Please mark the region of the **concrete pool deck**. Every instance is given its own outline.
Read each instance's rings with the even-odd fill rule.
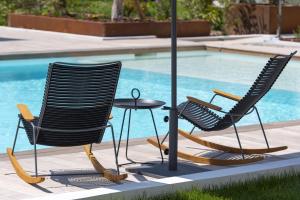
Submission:
[[[5,154],[0,155],[0,194],[1,200],[12,199],[37,198],[50,199],[98,199],[101,195],[101,199],[111,199],[123,197],[132,198],[133,196],[153,193],[157,194],[182,188],[189,188],[193,186],[208,186],[208,184],[224,184],[230,181],[237,181],[264,175],[290,171],[300,171],[300,145],[299,141],[300,121],[292,121],[288,122],[276,123],[266,125],[271,146],[287,145],[290,149],[280,152],[267,154],[265,160],[252,165],[224,167],[191,163],[180,159],[181,170],[176,174],[158,174],[157,171],[143,174],[129,173],[128,179],[120,184],[114,184],[99,176],[91,175],[82,177],[62,176],[47,177],[45,182],[36,186],[27,185],[17,177],[8,159]],[[151,37],[123,38],[115,39],[31,30],[5,27],[0,27],[0,60],[22,58],[68,56],[91,55],[96,55],[166,51],[170,50],[170,39],[164,39]],[[206,50],[233,52],[260,55],[286,54],[296,50],[300,50],[300,44],[287,42],[272,42],[269,35],[250,35],[246,36],[206,37],[192,38],[179,38],[178,43],[179,50]],[[65,172],[71,172],[93,171],[92,166],[80,146],[75,148],[55,148],[39,150],[39,169],[41,173],[48,173],[57,174]],[[145,138],[132,140],[129,152],[130,157],[139,161],[151,161],[155,163],[159,162],[159,155],[157,149],[146,143]],[[257,126],[240,127],[242,143],[244,147],[265,147],[263,136]],[[180,149],[195,155],[203,155],[217,157],[231,157],[232,155],[224,154],[198,145],[180,137]],[[95,155],[107,168],[114,168],[112,144],[108,142],[95,146]],[[224,131],[207,134],[203,134],[208,140],[238,146],[232,128]],[[32,151],[19,152],[17,156],[28,172],[33,172],[33,164]],[[123,145],[121,149],[120,163],[125,162]],[[121,168],[122,173],[134,166],[126,166]],[[300,59],[299,51],[295,58]]]
[[[160,51],[170,51],[170,39],[166,38],[156,38],[152,36],[140,37],[103,38],[99,37],[70,34],[17,28],[6,27],[0,26],[0,42],[1,46],[0,53],[0,60],[7,59],[43,57],[96,55],[131,53],[155,52]],[[296,50],[300,50],[300,43],[272,40],[273,35],[245,35],[241,36],[227,36],[205,37],[183,38],[178,38],[178,50],[207,50],[242,53],[268,56],[276,54],[286,54]],[[293,58],[300,59],[300,52]]]
[[[56,56],[65,56],[88,55],[114,54],[127,53],[157,51],[165,51],[170,49],[170,39],[160,39],[153,37],[137,37],[135,40],[134,37],[116,39],[112,40],[113,39],[105,40],[104,38],[92,36],[87,36],[71,34],[32,30],[6,27],[0,27],[0,38],[4,38],[0,42],[1,46],[0,55],[0,59],[35,57]],[[179,41],[178,44],[181,49],[204,49],[203,44],[195,44],[195,42],[185,41]]]
[[[36,186],[28,185],[18,178],[13,169],[5,154],[0,155],[0,195],[2,200],[11,199],[18,199],[38,197],[44,197],[50,199],[55,195],[57,199],[68,199],[62,198],[65,195],[71,195],[70,199],[77,197],[78,199],[80,194],[89,195],[94,197],[104,195],[105,199],[109,199],[120,196],[120,191],[123,191],[132,198],[136,194],[140,195],[144,193],[150,195],[149,191],[158,190],[157,183],[168,182],[169,188],[171,183],[178,183],[177,187],[183,187],[180,183],[186,176],[194,177],[196,182],[190,181],[185,187],[188,188],[189,184],[199,184],[202,186],[208,186],[208,184],[217,184],[224,183],[235,180],[242,180],[264,174],[260,170],[266,170],[271,174],[278,173],[278,170],[283,172],[300,171],[300,145],[299,141],[300,121],[292,121],[278,123],[266,124],[266,130],[269,140],[271,146],[288,145],[288,150],[265,155],[265,160],[250,165],[238,166],[218,166],[199,164],[195,164],[184,160],[180,160],[180,169],[177,173],[169,174],[165,174],[155,170],[139,174],[127,172],[129,176],[128,179],[120,184],[116,184],[108,181],[98,175],[89,175],[81,177],[77,176],[62,176],[46,177],[46,181]],[[54,148],[39,150],[39,172],[43,174],[47,173],[56,174],[69,172],[78,173],[83,171],[92,172],[94,171],[83,151],[81,147],[73,148]],[[153,162],[156,166],[160,167],[159,161],[159,154],[156,148],[146,143],[146,139],[136,139],[130,143],[129,156],[135,160],[145,162]],[[239,127],[241,134],[241,140],[244,147],[265,147],[264,139],[258,126],[253,125],[249,126]],[[215,157],[236,157],[237,155],[226,154],[203,147],[180,137],[179,148],[183,151],[196,155],[203,155]],[[94,154],[107,168],[114,168],[113,150],[111,142],[106,142],[95,146]],[[235,135],[232,129],[220,132],[204,133],[203,136],[208,140],[233,146],[237,146]],[[17,156],[28,172],[32,174],[33,164],[32,151],[17,153]],[[121,167],[122,172],[131,171],[140,165],[129,165]],[[125,149],[123,143],[120,153],[119,159],[120,163],[126,162],[124,154]],[[235,176],[229,174],[225,176],[226,173],[232,173],[235,171],[240,176]],[[127,192],[131,190],[138,190],[137,193]],[[221,182],[216,181],[218,177],[223,178]],[[173,176],[177,177],[180,181],[174,181]],[[198,181],[197,176],[200,177]]]

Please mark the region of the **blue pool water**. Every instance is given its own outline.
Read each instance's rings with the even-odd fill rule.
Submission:
[[[35,115],[39,114],[42,100],[48,63],[59,61],[82,63],[88,63],[103,62],[115,60],[121,60],[123,64],[122,70],[116,97],[121,98],[129,97],[131,89],[136,87],[140,89],[142,98],[162,100],[170,104],[170,55],[167,53],[154,53],[156,54],[138,55],[119,55],[61,58],[33,59],[20,60],[0,61],[0,153],[5,152],[6,147],[11,146],[15,132],[18,112],[15,105],[18,103],[25,103]],[[207,101],[212,95],[211,89],[217,88],[240,95],[244,94],[258,74],[268,58],[203,51],[193,51],[191,52],[179,52],[178,65],[178,102],[184,101],[187,95],[194,96]],[[300,99],[299,82],[297,78],[300,74],[300,62],[292,61],[274,86],[270,93],[257,104],[260,111],[263,122],[273,122],[300,119],[300,109],[299,111]],[[134,111],[132,117],[132,128],[131,137],[137,138],[142,137],[153,136],[154,132],[149,112],[143,111]],[[168,128],[168,124],[163,122],[163,117],[168,113],[159,109],[154,110],[159,133],[164,134]],[[115,127],[117,137],[119,133],[123,110],[113,108],[113,114],[114,118],[112,121]],[[29,144],[27,138],[23,132],[20,133],[17,145],[17,150],[27,150],[32,148]],[[255,115],[249,115],[239,122],[239,125],[252,124],[256,124],[257,120]],[[218,98],[215,102],[226,109],[230,109],[234,102]],[[187,129],[191,128],[190,124],[180,121],[180,127]],[[111,135],[108,130],[104,137],[104,141],[111,140]]]

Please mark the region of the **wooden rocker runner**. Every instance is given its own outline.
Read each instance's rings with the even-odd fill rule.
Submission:
[[[244,164],[258,161],[264,158],[261,156],[246,158],[245,154],[264,154],[283,150],[287,149],[288,146],[270,147],[265,132],[258,110],[255,106],[258,101],[268,92],[283,70],[292,57],[297,52],[294,52],[287,56],[279,55],[269,59],[269,60],[249,90],[244,97],[242,97],[224,92],[220,90],[212,90],[215,93],[210,102],[207,102],[188,96],[187,101],[182,103],[177,107],[178,113],[178,117],[186,120],[193,124],[194,128],[188,133],[179,129],[179,134],[192,141],[204,146],[217,150],[230,153],[240,153],[243,159],[229,160],[212,158],[200,157],[181,152],[177,152],[179,157],[195,162],[207,164],[222,165],[229,165]],[[248,149],[242,148],[242,146],[237,129],[236,124],[241,118],[254,112],[254,110],[258,118],[267,148],[260,148]],[[196,127],[204,131],[220,131],[232,126],[234,127],[235,132],[239,146],[239,148],[231,147],[205,140],[199,137],[193,136],[192,133]],[[237,102],[229,112],[224,111],[222,108],[212,103],[216,96],[220,96]],[[148,139],[148,142],[155,146],[159,146],[154,140]],[[168,149],[165,145],[161,145],[167,154]],[[219,112],[225,114],[222,118],[216,113]],[[168,135],[168,133],[162,141],[162,144],[164,142]],[[218,111],[214,112],[211,110]]]
[[[97,172],[104,175],[108,179],[115,182],[121,181],[127,177],[127,174],[120,175],[116,153],[116,146],[113,127],[109,120],[120,72],[121,66],[121,62],[113,62],[102,64],[78,64],[58,63],[50,64],[45,89],[43,103],[39,117],[34,117],[25,104],[20,104],[16,105],[20,111],[18,124],[14,141],[13,148],[8,148],[7,153],[14,168],[18,176],[27,183],[32,184],[42,183],[46,177],[38,175],[37,156],[36,144],[60,147],[83,146],[88,158],[91,162]],[[117,169],[116,172],[105,169],[95,157],[92,152],[92,143],[101,143],[106,128],[111,129],[114,148],[115,160]],[[28,137],[30,144],[34,146],[34,163],[35,175],[29,175],[21,166],[14,154],[18,133],[20,128],[24,129]],[[81,176],[87,174],[77,174]]]

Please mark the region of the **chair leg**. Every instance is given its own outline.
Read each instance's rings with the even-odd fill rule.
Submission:
[[[34,146],[34,150],[35,168],[35,175],[33,176],[29,175],[22,167],[18,161],[14,154],[17,138],[20,127],[20,119],[19,119],[15,137],[12,150],[11,148],[7,148],[7,154],[11,162],[11,163],[15,170],[17,175],[24,181],[27,183],[31,184],[35,184],[43,182],[45,179],[44,177],[38,176],[37,165],[37,155],[36,146],[35,129],[33,132]]]
[[[90,152],[91,154],[92,152],[92,147],[93,147],[91,143],[90,146],[90,150],[89,148]]]
[[[167,138],[169,134],[169,132],[167,132],[167,133],[164,137],[161,143],[162,145],[164,143]]]
[[[120,144],[122,139],[122,135],[124,126],[125,119],[126,117],[127,109],[125,109],[123,114],[123,118],[122,121],[120,134],[118,143],[117,152],[117,157],[119,154]]]
[[[111,128],[113,143],[114,148],[115,160],[116,165],[118,176],[120,174],[118,160],[118,153],[116,147],[115,136],[113,127],[111,124]]]
[[[38,177],[38,171],[37,160],[37,156],[36,141],[36,128],[33,127],[33,135],[34,149],[34,155],[35,169],[35,176]]]
[[[116,174],[112,171],[105,168],[104,167],[96,158],[92,152],[90,152],[90,146],[86,145],[84,145],[84,150],[86,154],[91,162],[93,166],[98,173],[103,174],[103,176],[109,180],[114,182],[118,182],[127,178],[127,174],[119,174],[119,171],[117,157],[114,158],[116,158],[116,162],[118,174]],[[117,155],[116,146],[114,141],[114,148],[115,156]]]
[[[245,159],[245,158],[242,146],[240,140],[237,129],[232,117],[231,118],[231,119],[233,123],[233,125],[235,132],[239,145],[241,152],[242,158]]]
[[[178,115],[178,118],[180,118],[184,110],[185,110],[189,103],[186,103],[186,104],[182,110]],[[169,133],[170,135],[169,130],[166,135],[164,137],[161,143],[160,142],[161,146],[165,141],[169,135]],[[166,120],[163,120],[167,123],[169,120],[169,116],[166,116]],[[165,153],[167,155],[166,153],[168,153],[166,150]]]
[[[193,132],[196,127],[195,125],[191,130],[189,134],[192,135]]]
[[[261,129],[263,133],[266,144],[268,149],[270,148],[269,145],[265,132],[261,119],[257,108],[255,107],[253,108],[255,109],[260,125]]]
[[[215,98],[217,95],[218,94],[214,94],[210,101],[208,102],[211,103],[212,103]]]
[[[14,152],[16,144],[17,139],[20,126],[21,119],[19,118],[17,127],[14,140],[12,150],[12,154],[13,156]]]

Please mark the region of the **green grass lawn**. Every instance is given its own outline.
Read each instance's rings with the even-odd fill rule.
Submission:
[[[300,174],[295,175],[291,175],[279,177],[262,178],[244,183],[238,183],[230,185],[220,188],[214,188],[202,190],[200,189],[194,188],[188,191],[179,191],[175,193],[156,197],[150,198],[137,198],[137,200],[296,200],[300,199]]]

